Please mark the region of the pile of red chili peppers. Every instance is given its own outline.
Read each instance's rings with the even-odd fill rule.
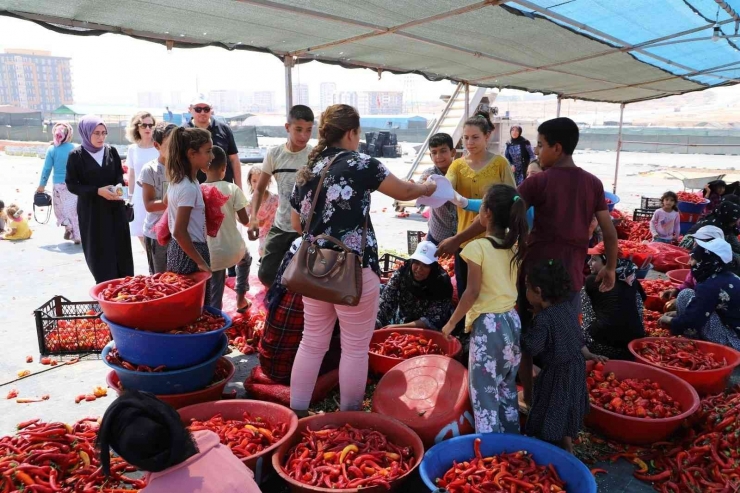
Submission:
[[[243,460],[271,446],[284,437],[288,428],[288,423],[273,424],[259,417],[253,418],[249,413],[244,412],[242,420],[231,419],[227,420],[219,413],[205,421],[192,420],[187,429],[192,432],[203,430],[210,430],[219,435],[220,442],[230,448],[237,458]]]
[[[116,348],[113,348],[106,356],[106,360],[113,365],[118,366],[131,371],[146,372],[162,372],[166,371],[166,367],[163,364],[155,368],[145,365],[135,365],[126,361],[121,357]]]
[[[106,478],[103,474],[95,449],[95,442],[99,426],[97,418],[86,418],[70,426],[63,423],[44,423],[36,419],[19,424],[17,435],[0,437],[0,492],[5,493],[18,491],[44,493],[105,493],[134,492],[146,486],[147,482],[127,477],[123,473],[136,471],[134,467],[128,464],[119,457],[111,457],[111,476]]]
[[[640,283],[647,296],[654,296],[659,297],[663,291],[677,287],[673,282],[666,280],[652,279],[654,280],[641,280]]]
[[[185,326],[165,332],[168,334],[195,334],[204,333],[220,329],[225,325],[225,319],[221,316],[216,315],[204,310],[201,316],[194,322]]]
[[[140,275],[124,278],[121,282],[108,286],[101,292],[100,296],[107,301],[127,303],[132,302],[142,302],[158,299],[178,293],[195,285],[195,281],[182,275],[168,272],[146,276]]]
[[[605,375],[603,364],[597,363],[587,377],[587,385],[589,392],[589,400],[592,405],[623,415],[647,419],[660,419],[679,415],[682,411],[679,404],[655,382],[648,379],[629,379],[619,380],[612,371]]]
[[[259,342],[264,332],[264,328],[266,317],[265,313],[261,311],[251,310],[245,314],[240,314],[234,317],[232,321],[232,325],[226,332],[229,339],[229,344],[234,346],[245,355],[256,353]]]
[[[619,220],[616,226],[619,239],[635,242],[641,242],[647,240],[652,240],[652,235],[649,228],[649,221],[634,221],[619,211],[616,210],[612,212],[612,216]]]
[[[455,275],[454,269],[455,263],[454,256],[447,256],[445,257],[440,257],[438,260],[439,265],[445,270],[449,277],[454,277]]]
[[[99,317],[95,319],[86,319],[58,320],[54,329],[44,335],[46,349],[49,353],[72,352],[80,352],[94,350],[101,351],[111,339],[109,328]],[[97,312],[92,310],[87,312],[87,315],[97,315]]]
[[[646,337],[670,337],[671,335],[670,330],[662,328],[658,326],[658,321],[662,316],[661,312],[645,309],[643,311],[643,322],[645,334]]]
[[[347,424],[339,428],[328,426],[318,431],[306,430],[300,443],[291,449],[283,469],[290,477],[304,484],[329,488],[365,488],[373,486],[379,486],[390,489],[390,483],[410,470],[414,466],[416,459],[411,448],[398,446],[388,440],[386,436],[378,431],[370,429],[358,429]]]
[[[713,353],[704,353],[698,347],[693,340],[671,338],[669,339],[654,341],[645,341],[638,350],[639,355],[658,366],[679,369],[697,371],[716,369],[727,365],[726,359],[719,361],[715,359]]]
[[[374,343],[370,345],[370,352],[388,357],[406,359],[421,355],[435,354],[444,355],[445,353],[440,346],[428,338],[411,334],[400,334],[394,331],[383,341],[379,343]]]
[[[560,477],[552,464],[544,465],[538,465],[527,451],[521,451],[501,454],[489,457],[483,457],[480,448],[481,439],[477,438],[474,441],[474,456],[470,461],[454,462],[452,466],[442,477],[436,479],[437,486],[444,488],[451,493],[471,493],[533,491],[552,492],[566,491],[566,484]]]
[[[705,203],[705,199],[694,193],[683,191],[678,191],[677,194],[679,202],[685,202],[693,204],[700,204]]]

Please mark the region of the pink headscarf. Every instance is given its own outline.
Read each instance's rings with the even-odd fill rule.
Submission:
[[[71,141],[73,136],[73,128],[70,124],[65,122],[61,122],[54,125],[52,130],[54,147],[57,147],[63,144]]]

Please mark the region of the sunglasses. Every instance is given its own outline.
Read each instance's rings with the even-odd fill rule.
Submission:
[[[152,123],[139,123],[138,125],[139,127],[148,128],[152,128],[156,125]]]
[[[211,111],[211,107],[209,106],[204,106],[202,107],[194,107],[193,109],[196,113],[200,113],[205,112],[203,113],[208,113]]]

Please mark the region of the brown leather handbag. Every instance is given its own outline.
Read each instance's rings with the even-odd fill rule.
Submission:
[[[306,233],[298,250],[283,274],[282,281],[288,290],[306,297],[338,305],[358,306],[362,293],[362,274],[361,257],[348,248],[343,242],[331,236],[319,235],[313,241],[309,241]],[[322,170],[305,228],[309,228],[327,171],[339,154]],[[366,215],[362,234],[361,253],[365,250],[368,220]],[[336,245],[340,250],[321,248],[317,243],[322,240]]]

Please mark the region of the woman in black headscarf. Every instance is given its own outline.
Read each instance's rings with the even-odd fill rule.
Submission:
[[[691,250],[695,247],[695,241],[692,235],[705,226],[715,226],[721,229],[725,235],[725,239],[729,244],[732,251],[733,259],[729,266],[730,270],[740,275],[740,247],[738,223],[740,219],[740,198],[734,195],[730,195],[723,198],[715,210],[699,221],[691,228],[680,244],[681,247]]]
[[[626,346],[633,340],[644,336],[643,315],[643,305],[646,295],[636,277],[637,267],[631,260],[621,259],[617,260],[616,277],[617,282],[612,290],[605,292],[599,290],[600,283],[596,279],[596,275],[606,263],[606,256],[602,245],[589,250],[590,257],[589,264],[592,274],[587,278],[581,293],[584,334],[589,351],[614,359],[631,360],[632,356]]]
[[[229,449],[220,443],[218,435],[211,431],[197,431],[191,434],[181,422],[179,413],[150,393],[128,390],[115,400],[105,412],[97,438],[102,470],[105,475],[110,475],[110,448],[130,464],[147,473],[147,486],[140,493],[196,492],[201,493],[259,492],[251,473]]]
[[[381,295],[376,325],[376,329],[388,327],[426,328],[440,331],[447,322],[453,312],[452,298],[453,290],[450,278],[437,261],[436,247],[432,242],[424,241],[419,244],[415,253],[390,278]]]
[[[518,185],[522,183],[526,177],[528,167],[531,161],[535,158],[535,154],[529,141],[522,136],[522,126],[512,126],[510,130],[511,140],[506,145],[505,156],[509,162],[517,184]]]

